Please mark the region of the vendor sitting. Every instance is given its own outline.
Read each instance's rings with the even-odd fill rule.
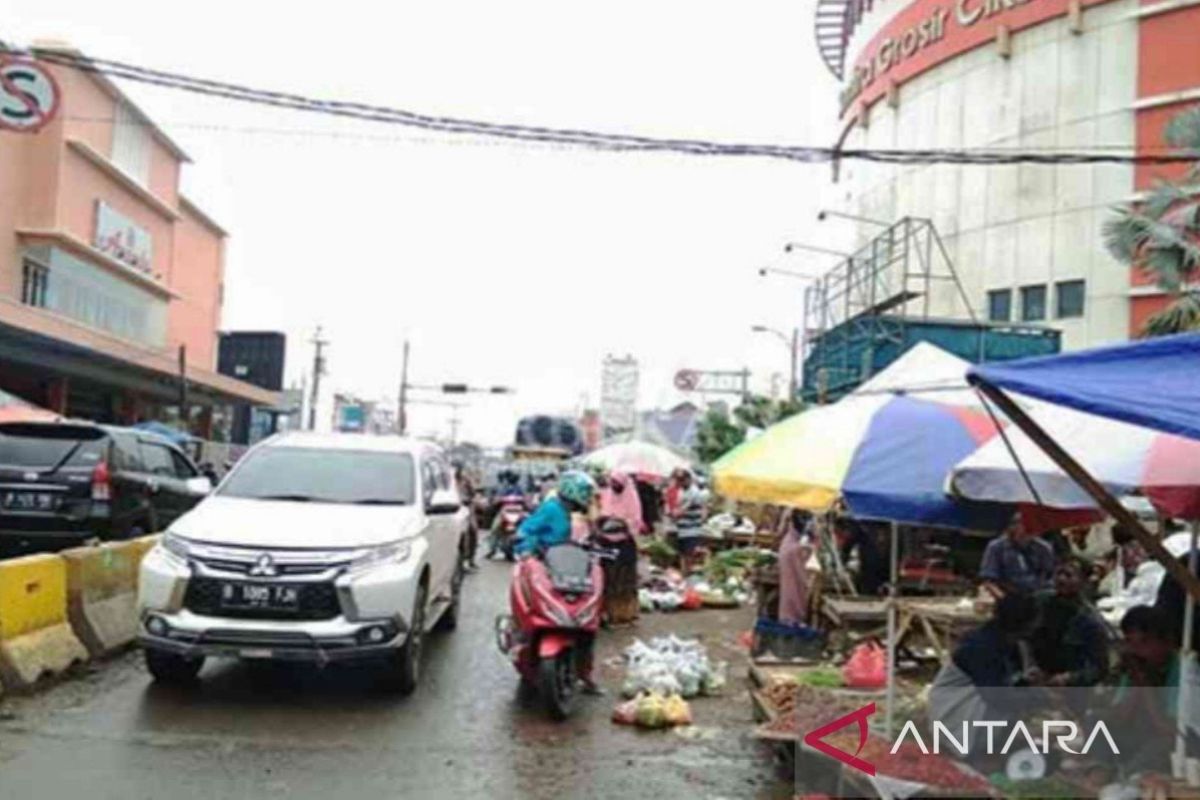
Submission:
[[[1003,596],[996,602],[991,620],[965,636],[955,649],[950,660],[939,671],[930,690],[930,718],[939,720],[951,730],[957,730],[963,723],[978,719],[998,720],[1007,718],[1007,711],[1014,711],[1013,695],[1005,690],[1041,679],[1025,657],[1027,638],[1038,622],[1037,603],[1030,595],[1011,593]]]
[[[1059,564],[1054,574],[1054,591],[1039,596],[1039,623],[1029,639],[1034,660],[1044,676],[1044,686],[1093,686],[1105,678],[1109,668],[1109,631],[1103,620],[1083,596],[1086,583],[1083,565],[1072,559]]]
[[[1169,748],[1163,743],[1172,741],[1176,730],[1181,672],[1174,629],[1171,620],[1158,609],[1146,605],[1131,608],[1124,616],[1120,625],[1123,636],[1121,670],[1114,702],[1116,715],[1112,729],[1122,747],[1128,747],[1131,754],[1130,763],[1144,769],[1164,769]],[[1195,697],[1188,717],[1193,733],[1197,728]]]
[[[1003,534],[989,543],[984,552],[979,574],[983,582],[981,587],[995,598],[1012,593],[1032,594],[1050,589],[1055,566],[1055,558],[1052,547],[1027,528],[1018,510],[1013,516]]]

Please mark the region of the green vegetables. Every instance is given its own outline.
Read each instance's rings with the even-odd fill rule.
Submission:
[[[776,556],[773,552],[760,548],[737,548],[714,554],[705,567],[705,577],[708,582],[715,585],[724,583],[731,578],[741,579],[752,569],[774,563]]]
[[[795,678],[796,684],[817,688],[838,688],[845,686],[840,669],[829,667],[819,667],[814,669],[802,671]]]

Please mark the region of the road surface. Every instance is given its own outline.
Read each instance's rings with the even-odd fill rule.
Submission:
[[[0,797],[96,800],[268,798],[473,797],[587,798],[650,797],[665,798],[788,797],[790,784],[778,778],[768,754],[749,738],[750,710],[743,685],[744,660],[731,670],[728,697],[693,702],[694,727],[675,732],[644,732],[614,725],[608,720],[623,674],[616,658],[633,633],[604,634],[599,650],[600,676],[610,695],[585,699],[581,713],[567,723],[551,723],[536,705],[518,696],[516,674],[493,646],[493,619],[506,602],[508,568],[492,562],[467,581],[459,631],[430,636],[421,686],[407,700],[378,693],[364,670],[288,668],[220,662],[206,666],[199,687],[181,691],[152,685],[136,651],[99,664],[35,696],[0,698]],[[671,632],[702,634],[716,656],[734,658],[733,638],[750,624],[751,612],[708,611],[686,614],[644,616],[637,632],[644,636]]]

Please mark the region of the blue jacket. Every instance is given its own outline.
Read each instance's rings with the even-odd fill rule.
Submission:
[[[569,541],[571,536],[571,518],[570,513],[563,501],[556,497],[551,497],[540,504],[535,511],[522,522],[517,531],[518,535],[514,547],[516,554],[535,553],[554,545]]]

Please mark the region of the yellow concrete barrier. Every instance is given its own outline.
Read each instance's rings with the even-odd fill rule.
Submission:
[[[137,632],[136,595],[138,565],[145,550],[130,542],[104,543],[96,547],[73,548],[60,553],[67,566],[67,613],[72,629],[93,657],[109,654],[133,642]]]
[[[161,534],[152,534],[127,541],[136,553],[135,572],[145,554],[156,545],[161,538]]]
[[[87,652],[67,622],[66,561],[50,554],[0,561],[0,678],[9,689],[29,687],[45,674],[66,670],[73,662],[86,660]]]

